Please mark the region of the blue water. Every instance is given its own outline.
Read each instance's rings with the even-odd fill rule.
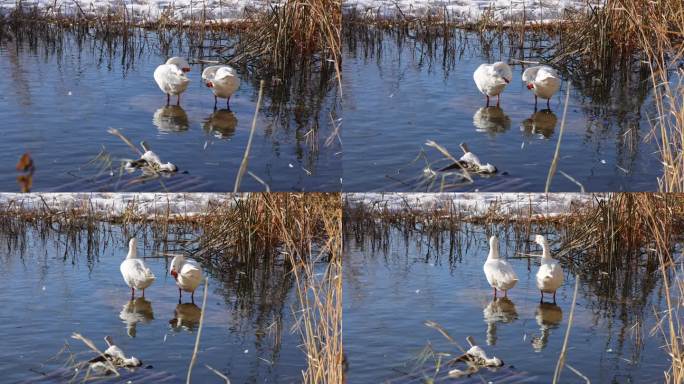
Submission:
[[[436,352],[450,352],[454,358],[461,352],[438,332],[424,325],[427,320],[438,322],[461,345],[467,348],[466,337],[470,336],[489,353],[503,360],[507,369],[520,373],[518,380],[526,379],[535,383],[551,383],[567,327],[576,278],[565,267],[565,283],[557,293],[557,305],[551,304],[551,297],[545,297],[545,304],[541,304],[535,281],[536,265],[526,259],[509,259],[520,280],[515,288],[508,293],[509,300],[495,300],[481,268],[489,252],[485,234],[476,234],[463,241],[463,253],[449,253],[448,243],[440,247],[428,243],[427,237],[408,235],[391,230],[387,249],[373,249],[369,241],[358,242],[352,235],[345,236],[344,293],[344,343],[349,362],[348,383],[405,382],[417,372],[416,359],[429,343]],[[660,293],[660,285],[644,288],[632,296],[626,288],[624,298],[608,295],[597,288],[601,283],[580,278],[578,297],[568,347],[567,363],[595,382],[644,383],[659,378],[670,365],[660,335],[650,337],[649,333],[655,324],[654,311],[662,310],[665,305]],[[584,383],[582,379],[565,367],[560,383]],[[501,238],[501,251],[505,258],[513,256],[513,245]],[[431,359],[418,367],[434,373],[435,360]],[[486,382],[496,374],[485,369],[478,373]],[[442,367],[441,378],[451,368]],[[608,276],[602,285],[611,285]],[[530,253],[541,253],[534,249]]]
[[[550,111],[541,99],[536,113],[533,96],[521,79],[524,66],[514,61],[506,41],[502,49],[482,49],[477,34],[463,32],[463,42],[454,37],[455,56],[443,55],[443,45],[439,39],[431,48],[414,36],[405,37],[379,33],[381,41],[368,48],[359,41],[343,45],[345,86],[344,115],[344,190],[352,192],[373,191],[522,191],[535,192],[544,191],[547,176],[558,140],[569,76],[566,72],[561,90],[550,102]],[[558,169],[570,177],[556,172],[550,191],[580,192],[579,182],[586,191],[655,191],[662,172],[656,143],[644,140],[652,128],[647,119],[651,98],[617,87],[610,90],[611,100],[607,103],[594,100],[595,90],[583,85],[582,89],[572,85],[562,141]],[[434,140],[458,159],[462,154],[458,144],[464,141],[483,162],[495,165],[499,171],[494,177],[476,176],[473,184],[448,176],[444,182],[440,173],[432,179],[426,179],[424,170],[429,163],[434,172],[450,163],[435,149],[425,146],[426,140]],[[485,108],[486,100],[475,86],[472,75],[479,64],[499,60],[511,62],[514,78],[501,97],[500,107]],[[540,60],[535,51],[526,51],[525,60]],[[649,79],[637,79],[627,83],[639,84]],[[609,87],[599,81],[595,87]]]
[[[20,247],[2,247],[0,254],[0,272],[4,277],[0,299],[3,304],[0,320],[4,326],[3,341],[0,345],[0,374],[4,383],[34,378],[62,367],[69,355],[65,354],[51,360],[67,342],[73,354],[88,351],[84,345],[70,337],[73,332],[78,332],[90,339],[101,349],[106,348],[103,338],[108,334],[126,354],[136,356],[154,372],[167,372],[175,376],[174,382],[184,382],[196,339],[204,291],[202,285],[195,293],[195,304],[190,303],[190,296],[184,292],[183,304],[178,305],[178,292],[173,278],[168,273],[170,259],[155,257],[159,254],[139,238],[139,252],[158,279],[145,292],[145,298],[130,302],[130,290],[123,281],[119,271],[119,263],[126,257],[127,247],[117,240],[121,233],[115,227],[112,235],[101,233],[99,253],[89,255],[85,245],[65,257],[64,240],[49,237],[44,244],[34,231],[29,231],[23,252]],[[240,267],[225,275],[210,270],[207,303],[198,358],[193,371],[193,382],[214,382],[221,379],[204,366],[209,365],[228,376],[235,383],[283,383],[298,382],[306,365],[305,355],[298,347],[300,336],[289,331],[294,322],[292,308],[297,305],[291,281],[284,277],[284,266],[275,264],[266,275]],[[76,360],[81,361],[93,356],[89,353],[77,355]]]
[[[28,151],[35,162],[32,191],[232,191],[247,143],[258,96],[259,80],[242,68],[237,69],[243,83],[231,100],[232,113],[225,110],[225,99],[214,112],[214,97],[201,81],[202,64],[194,64],[189,75],[192,84],[182,96],[180,107],[165,107],[166,99],[152,78],[153,70],[173,54],[194,59],[198,51],[190,51],[187,41],[173,42],[167,51],[155,33],[136,31],[137,45],[125,52],[120,41],[108,48],[107,43],[90,36],[80,41],[71,31],[54,36],[57,41],[54,46],[39,39],[34,46],[6,35],[0,42],[0,69],[5,75],[0,85],[0,109],[3,137],[0,147],[0,191],[18,191],[16,164],[22,154]],[[275,191],[340,190],[342,162],[337,141],[326,147],[325,141],[333,130],[331,117],[338,119],[335,81],[319,85],[315,73],[305,90],[288,90],[284,85],[267,78],[264,101],[257,117],[257,124],[248,169]],[[139,156],[118,138],[107,133],[107,128],[116,128],[136,145],[145,140],[164,162],[173,162],[181,172],[163,180],[146,180],[138,173],[121,173],[121,161]],[[247,173],[241,184],[240,191],[263,191],[266,187]],[[113,162],[92,161],[104,150]],[[278,93],[278,103],[271,97]]]

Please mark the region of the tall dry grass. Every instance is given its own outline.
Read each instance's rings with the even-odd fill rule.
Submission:
[[[123,211],[110,211],[97,208],[86,199],[65,209],[53,207],[46,202],[41,206],[25,206],[17,201],[9,201],[0,205],[0,240],[6,241],[9,248],[25,250],[29,248],[26,234],[31,231],[46,239],[54,235],[56,242],[63,244],[65,255],[82,253],[86,248],[89,257],[105,246],[101,242],[110,242],[122,247],[128,237],[150,238],[162,254],[182,252],[202,262],[210,272],[231,282],[237,279],[237,271],[242,271],[249,290],[258,291],[264,286],[260,279],[266,279],[272,283],[279,278],[286,280],[281,284],[286,293],[261,290],[260,295],[277,296],[283,300],[268,300],[269,304],[262,303],[257,310],[261,311],[281,304],[294,281],[298,303],[293,309],[296,319],[293,330],[301,335],[307,368],[302,374],[305,383],[342,383],[342,308],[341,197],[339,193],[245,193],[232,195],[232,199],[210,206],[198,214],[173,214],[169,207],[161,207],[151,215],[133,204]]]
[[[660,193],[615,193],[597,196],[591,204],[581,204],[569,207],[564,214],[547,216],[527,214],[523,205],[511,214],[505,214],[494,204],[489,211],[475,214],[459,208],[452,202],[446,202],[427,208],[413,207],[408,203],[401,209],[387,207],[382,202],[362,204],[346,204],[344,218],[345,238],[369,242],[372,249],[388,250],[393,232],[406,240],[411,236],[418,236],[436,258],[442,249],[448,252],[449,260],[458,260],[470,246],[485,234],[498,233],[501,238],[514,244],[513,254],[530,254],[527,249],[531,236],[537,233],[549,233],[551,241],[559,251],[554,254],[570,272],[581,276],[584,283],[593,287],[597,307],[610,313],[620,313],[626,323],[641,324],[642,314],[651,310],[646,299],[660,287],[664,289],[665,309],[656,314],[659,321],[650,334],[663,338],[671,364],[670,370],[664,373],[665,382],[681,383],[684,378],[684,329],[680,319],[684,304],[684,272],[681,268],[681,246],[684,242],[684,194]],[[630,310],[626,312],[616,307],[616,302],[630,301]]]
[[[684,69],[681,64],[684,59],[684,2],[677,0],[608,0],[600,7],[591,8],[586,12],[577,15],[564,31],[558,54],[554,61],[560,63],[572,62],[576,72],[590,75],[585,77],[592,81],[599,80],[604,87],[610,84],[614,75],[616,66],[646,70],[649,74],[655,105],[655,116],[648,116],[652,124],[652,138],[658,142],[664,175],[658,180],[661,192],[684,192],[684,81]]]

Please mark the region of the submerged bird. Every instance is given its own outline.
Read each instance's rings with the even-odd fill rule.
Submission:
[[[187,259],[182,255],[178,255],[173,258],[171,264],[170,273],[176,281],[179,291],[179,305],[181,302],[182,291],[190,292],[192,303],[194,303],[194,292],[199,285],[202,279],[202,268],[195,260]]]
[[[227,65],[208,66],[202,73],[202,78],[205,82],[206,86],[211,89],[215,97],[215,102],[214,109],[216,109],[217,101],[218,98],[227,98],[227,108],[230,112],[230,98],[238,89],[240,85],[240,80],[235,69]]]
[[[500,95],[508,84],[512,81],[512,72],[509,66],[503,62],[497,62],[493,64],[481,64],[476,70],[473,75],[474,80],[479,91],[485,95],[487,99],[487,106],[489,106],[490,96],[497,96],[497,106],[499,105]]]
[[[541,258],[541,264],[537,273],[536,276],[537,285],[541,293],[541,298],[540,302],[543,302],[543,297],[544,293],[553,293],[553,303],[556,304],[556,292],[563,282],[563,275],[562,268],[557,260],[552,258],[547,241],[543,235],[536,235],[535,242],[541,246],[543,251]]]
[[[518,278],[514,270],[508,262],[500,258],[499,253],[499,241],[497,236],[490,236],[490,250],[483,269],[487,280],[491,287],[494,288],[494,296],[496,299],[497,290],[504,290],[504,296],[507,297],[507,291],[515,286],[518,282]]]
[[[137,242],[135,238],[131,238],[129,242],[129,251],[126,258],[120,265],[120,270],[125,282],[131,289],[131,300],[133,300],[135,295],[135,289],[142,290],[142,297],[144,297],[144,290],[150,286],[156,278],[149,268],[145,266],[143,260],[137,258]]]
[[[154,79],[159,87],[167,96],[167,106],[170,102],[170,96],[173,95],[177,96],[177,105],[180,105],[180,94],[186,90],[190,81],[185,73],[190,71],[190,66],[186,60],[180,57],[172,57],[166,61],[166,63],[158,66],[154,72]]]
[[[533,92],[535,96],[535,111],[537,106],[537,98],[540,97],[547,100],[547,108],[550,108],[550,99],[560,88],[561,80],[556,70],[548,66],[541,65],[528,68],[522,73],[522,80],[527,84],[527,88]]]

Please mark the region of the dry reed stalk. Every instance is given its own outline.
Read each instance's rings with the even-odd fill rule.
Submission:
[[[570,332],[574,318],[574,312],[575,310],[579,284],[580,279],[577,274],[575,277],[575,284],[572,305],[571,303],[571,308],[562,348],[555,368],[553,380],[553,384],[559,382],[562,371],[567,355],[567,350]]]
[[[567,85],[566,96],[564,106],[563,115],[560,127],[557,144],[547,178],[545,188],[545,193],[549,193],[550,186],[554,175],[557,169],[558,159],[559,161],[561,143],[565,125],[567,111],[569,99],[571,84],[569,81]]]
[[[203,322],[205,315],[206,309],[207,309],[206,305],[208,293],[208,278],[205,277],[205,283],[203,297],[202,308],[200,316],[196,339],[194,346],[193,353],[190,362],[189,366],[186,380],[186,384],[191,384],[191,376],[193,367],[196,361],[203,327]]]
[[[235,183],[233,193],[237,193],[239,189],[242,178],[247,170],[250,152],[253,138],[256,128],[259,111],[260,111],[263,94],[264,85],[265,81],[261,79],[257,102],[248,140],[240,167],[237,174]]]
[[[318,194],[323,203],[314,205],[306,204],[298,206],[303,211],[297,216],[302,217],[317,216],[320,224],[314,227],[308,220],[294,219],[268,196],[264,200],[277,225],[281,227],[284,251],[292,267],[292,274],[295,280],[300,309],[294,312],[297,318],[296,328],[302,336],[307,358],[307,369],[302,374],[303,383],[343,383],[342,359],[342,280],[341,239],[342,223],[340,194]],[[323,232],[323,244],[316,250],[311,242],[302,244],[301,239],[286,229],[293,225],[307,232],[318,231]],[[327,258],[324,272],[319,276],[316,272],[316,267]]]

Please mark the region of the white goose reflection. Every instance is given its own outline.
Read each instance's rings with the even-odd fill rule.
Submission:
[[[563,319],[563,315],[562,310],[559,306],[552,303],[540,303],[535,313],[535,317],[540,329],[541,336],[534,336],[532,339],[532,345],[536,353],[541,351],[546,347],[551,329],[557,329]]]
[[[153,320],[154,316],[151,302],[141,297],[130,301],[125,304],[122,309],[119,316],[122,321],[126,324],[127,333],[129,337],[135,337],[137,332],[137,324],[146,324]]]
[[[515,305],[508,297],[500,297],[499,298],[495,298],[483,309],[484,320],[487,325],[487,345],[496,345],[497,337],[496,332],[498,323],[504,323],[502,324],[510,323],[517,319],[518,316]]]
[[[473,117],[473,123],[478,132],[485,132],[493,135],[504,132],[510,128],[511,124],[510,118],[504,113],[503,109],[493,106],[488,107],[480,107],[475,113]]]
[[[534,113],[527,119],[522,122],[521,130],[525,136],[541,135],[547,139],[553,135],[558,118],[550,109],[545,109]]]
[[[182,107],[175,105],[169,105],[158,109],[154,114],[153,119],[153,124],[157,127],[160,132],[178,132],[187,131],[189,127],[189,122],[187,114]]]
[[[199,325],[201,314],[201,309],[193,303],[183,303],[177,305],[174,312],[174,318],[168,322],[175,331],[179,331],[183,330],[192,331]]]
[[[234,135],[238,121],[236,115],[228,109],[220,109],[214,111],[204,122],[203,126],[205,131],[212,134],[219,139],[228,139]]]

